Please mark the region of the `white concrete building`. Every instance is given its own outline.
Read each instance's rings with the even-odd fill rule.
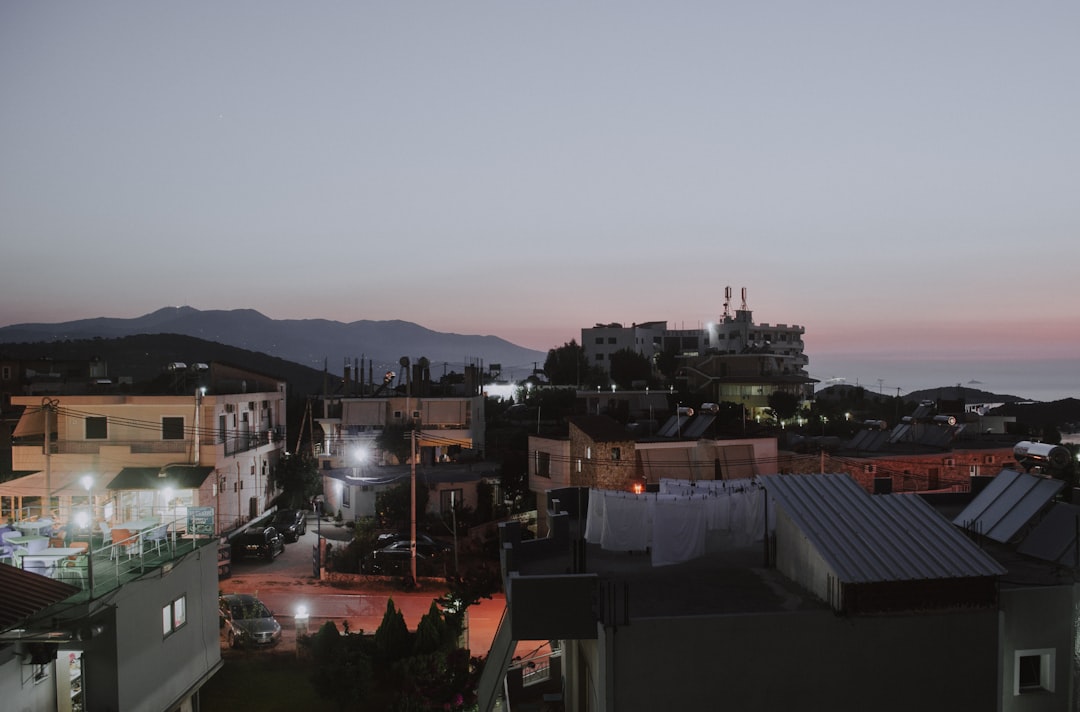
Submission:
[[[40,501],[51,500],[45,510],[63,522],[79,508],[92,508],[94,520],[132,519],[144,515],[182,517],[189,506],[214,506],[218,531],[228,531],[262,514],[276,495],[269,476],[285,449],[285,382],[226,366],[211,364],[205,380],[187,395],[137,395],[121,394],[34,396],[12,396],[12,405],[26,407],[13,435],[12,470],[30,473],[0,484],[0,509],[15,520],[39,513]]]

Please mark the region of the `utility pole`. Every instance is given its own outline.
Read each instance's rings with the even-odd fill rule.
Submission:
[[[410,501],[411,509],[411,539],[410,554],[412,582],[415,586],[417,580],[416,555],[417,546],[416,535],[416,498],[417,494],[416,483],[416,431],[414,425],[410,434],[411,487],[411,497]]]
[[[51,452],[50,433],[51,429],[50,418],[50,414],[55,401],[44,397],[42,401],[42,406],[44,421],[44,449],[45,471],[45,496],[41,504],[39,515],[42,518],[48,517],[48,511],[51,504],[51,498],[52,494],[51,485]]]

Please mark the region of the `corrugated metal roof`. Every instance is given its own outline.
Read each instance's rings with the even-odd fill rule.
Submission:
[[[760,478],[771,499],[788,514],[824,559],[842,583],[858,583],[995,576],[1007,571],[920,498],[909,494],[870,496],[848,475],[822,475],[771,475]]]
[[[6,631],[16,626],[35,614],[79,592],[81,588],[5,564],[0,564],[0,631]]]
[[[1063,487],[1065,482],[1005,469],[992,479],[988,484],[952,522],[957,526],[971,529],[1003,544],[1013,538],[1032,518],[1046,507]]]

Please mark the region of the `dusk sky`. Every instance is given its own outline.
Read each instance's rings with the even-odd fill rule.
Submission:
[[[1060,2],[346,2],[0,2],[0,324],[140,315],[167,305],[210,309],[254,308],[271,318],[404,319],[438,331],[494,335],[541,351],[561,345],[595,323],[663,320],[687,328],[719,318],[725,287],[746,288],[756,321],[805,325],[811,375],[904,390],[942,384],[902,369],[915,363],[962,364],[939,377],[1000,392],[1025,372],[1025,361],[1057,361],[1059,398],[1080,392],[1080,3]]]

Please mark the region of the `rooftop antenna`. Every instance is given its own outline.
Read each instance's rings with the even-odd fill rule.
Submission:
[[[723,304],[723,317],[725,320],[730,319],[731,315],[730,309],[732,294],[732,288],[729,286],[725,286],[725,296]]]
[[[743,287],[741,290],[741,302],[742,300],[741,309],[743,311],[748,311],[747,298],[747,287]]]

